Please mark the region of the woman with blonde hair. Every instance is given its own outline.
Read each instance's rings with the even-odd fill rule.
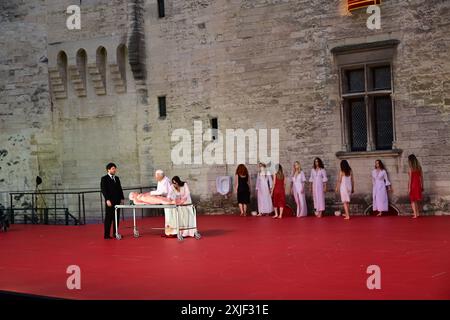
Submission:
[[[296,215],[298,217],[303,217],[307,216],[307,209],[305,193],[305,184],[306,180],[304,172],[303,172],[299,161],[295,161],[293,167],[291,178],[291,193],[293,196],[297,206]]]

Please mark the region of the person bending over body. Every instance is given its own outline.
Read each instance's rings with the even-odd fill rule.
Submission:
[[[170,179],[164,175],[163,170],[155,170],[155,179],[157,182],[157,189],[149,192],[140,194],[136,192],[131,192],[129,195],[129,199],[133,201],[134,204],[156,204],[154,205],[163,204],[175,204],[175,201],[168,198],[168,194],[170,190],[171,186]]]

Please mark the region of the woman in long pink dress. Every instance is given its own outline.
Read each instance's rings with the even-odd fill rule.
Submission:
[[[282,217],[283,211],[286,206],[285,191],[285,179],[282,167],[281,165],[278,165],[277,171],[274,180],[274,185],[272,190],[273,202],[274,209],[275,215],[272,217],[281,219]],[[280,213],[278,216],[278,209],[280,209]]]
[[[389,211],[389,203],[387,190],[391,190],[391,184],[388,178],[387,171],[386,173],[385,167],[381,160],[375,160],[375,168],[372,172],[373,194],[373,211],[378,212],[377,216],[381,216],[383,212]]]
[[[297,207],[296,214],[297,217],[303,217],[307,216],[307,209],[305,193],[305,184],[306,180],[305,175],[302,169],[299,161],[295,161],[293,167],[293,172],[291,178],[291,193],[294,197],[295,202]]]
[[[258,210],[258,216],[270,214],[273,211],[273,207],[271,195],[271,189],[273,184],[271,174],[266,170],[266,166],[264,163],[260,163],[259,166],[260,171],[258,174],[256,182],[256,187]]]
[[[326,173],[323,162],[320,158],[314,158],[313,168],[311,171],[310,179],[309,180],[312,184],[311,188],[312,188],[313,199],[315,212],[316,217],[321,218],[322,214],[325,209],[325,193],[327,189],[326,181],[328,181]]]

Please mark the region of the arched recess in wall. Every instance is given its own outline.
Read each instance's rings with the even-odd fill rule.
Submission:
[[[64,87],[64,91],[67,92],[67,77],[68,71],[67,73],[68,64],[68,60],[67,55],[64,51],[60,51],[57,56],[57,63],[59,74],[62,80],[62,86]]]
[[[126,46],[127,45],[121,44],[117,47],[117,62],[125,90],[126,93],[127,87],[127,72],[128,54],[128,50]]]
[[[106,91],[106,69],[107,57],[107,53],[106,49],[102,46],[101,46],[97,49],[96,56],[96,64],[102,78],[103,84]]]
[[[82,83],[85,90],[87,89],[87,78],[86,74],[87,60],[87,55],[85,50],[80,48],[77,52],[76,57],[76,61],[78,72],[79,72]]]

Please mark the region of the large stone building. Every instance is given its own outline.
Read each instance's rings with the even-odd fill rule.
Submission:
[[[379,29],[368,28],[367,21],[372,15],[364,9],[348,12],[345,0],[1,0],[0,8],[0,203],[7,208],[9,191],[33,190],[36,176],[43,177],[43,189],[64,190],[98,189],[106,162],[117,162],[124,186],[146,186],[153,183],[152,173],[155,168],[165,169],[169,176],[176,174],[189,181],[194,197],[206,212],[230,212],[235,199],[217,194],[216,176],[234,175],[236,163],[179,165],[172,163],[171,150],[178,143],[170,138],[176,128],[185,128],[193,132],[194,121],[201,121],[204,129],[217,125],[219,129],[279,129],[279,161],[290,172],[293,161],[300,160],[308,177],[313,158],[319,155],[324,161],[329,177],[329,191],[334,189],[340,159],[349,159],[356,178],[355,211],[362,213],[371,203],[371,171],[375,159],[381,158],[386,164],[393,187],[390,203],[403,213],[409,212],[407,193],[407,157],[411,152],[417,155],[423,165],[425,181],[425,211],[429,213],[449,213],[450,191],[450,0],[386,0],[381,3],[381,24]],[[81,29],[70,30],[65,23],[73,15],[66,10],[72,4],[81,8]],[[336,195],[328,191],[328,211],[334,211]],[[96,215],[98,202],[93,201],[90,214]],[[257,165],[248,164],[253,174]]]

